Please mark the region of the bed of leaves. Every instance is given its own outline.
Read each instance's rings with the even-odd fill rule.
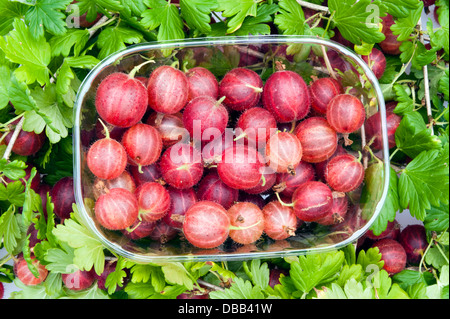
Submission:
[[[449,87],[449,0],[437,0],[436,23],[430,18],[423,23],[419,22],[424,10],[422,1],[416,0],[329,0],[326,5],[319,0],[306,2],[291,0],[187,0],[175,1],[153,0],[82,0],[73,5],[71,0],[40,0],[14,1],[0,0],[0,130],[6,133],[14,120],[21,119],[24,131],[46,132],[47,141],[42,150],[34,156],[27,158],[8,153],[5,143],[0,144],[0,245],[0,282],[13,282],[21,291],[12,294],[12,298],[173,298],[187,291],[201,291],[215,286],[210,298],[448,298],[449,294],[449,144],[448,113]],[[337,30],[353,44],[356,53],[365,54],[385,38],[378,27],[379,20],[371,16],[377,9],[381,16],[390,13],[397,19],[392,29],[402,43],[400,56],[388,56],[387,69],[380,81],[386,101],[394,100],[398,102],[395,112],[403,117],[396,134],[396,147],[391,154],[392,170],[388,200],[372,230],[380,234],[399,213],[410,214],[425,225],[430,243],[419,267],[409,267],[392,278],[385,272],[377,249],[355,250],[354,246],[328,253],[266,260],[238,261],[218,263],[204,262],[137,264],[109,252],[80,222],[76,206],[71,218],[60,224],[55,223],[51,201],[47,203],[48,223],[37,217],[42,213],[41,199],[29,186],[21,183],[27,163],[35,164],[45,183],[52,185],[62,177],[72,175],[72,144],[73,108],[77,89],[89,70],[109,54],[133,44],[150,41],[200,37],[264,34],[312,35],[331,38]],[[33,223],[43,241],[34,248],[33,253],[50,271],[46,282],[29,288],[16,279],[9,263],[21,252],[29,262],[31,253],[25,231]],[[65,289],[60,276],[70,264],[85,270],[93,269],[98,273],[102,272],[106,259],[117,261],[116,269],[106,280],[107,291],[101,290],[95,285],[86,291],[75,292]],[[269,272],[274,266],[288,273],[274,289],[269,286]],[[302,8],[313,5],[322,5],[314,16],[307,21]],[[88,21],[103,17],[90,27],[80,27],[77,17],[84,13]],[[380,174],[381,168],[373,173]]]

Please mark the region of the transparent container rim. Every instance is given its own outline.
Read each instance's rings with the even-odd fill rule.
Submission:
[[[89,72],[82,82],[77,93],[74,108],[73,148],[74,174],[74,190],[76,203],[80,212],[81,221],[100,241],[106,248],[128,259],[140,263],[156,262],[217,261],[248,260],[252,259],[275,258],[331,251],[353,244],[366,233],[379,215],[387,197],[390,177],[390,168],[389,151],[387,135],[386,110],[382,91],[377,78],[361,57],[344,46],[334,41],[317,37],[303,36],[271,35],[261,35],[257,36],[235,36],[200,38],[192,38],[177,40],[150,42],[133,45],[112,54],[101,61]],[[362,228],[356,231],[348,238],[336,244],[303,249],[297,249],[244,253],[228,253],[195,255],[191,254],[181,255],[174,255],[138,254],[130,252],[119,245],[110,241],[100,233],[85,208],[82,193],[81,177],[80,126],[82,102],[92,83],[99,73],[107,67],[112,65],[125,56],[148,50],[179,49],[186,47],[196,47],[226,45],[297,44],[323,45],[349,57],[361,67],[376,92],[379,111],[380,111],[383,142],[384,181],[382,194],[372,216]]]

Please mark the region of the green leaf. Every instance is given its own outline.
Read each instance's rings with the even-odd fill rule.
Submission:
[[[58,94],[63,95],[67,94],[71,88],[72,79],[76,78],[72,68],[78,68],[89,69],[93,68],[96,64],[100,62],[97,58],[89,55],[83,55],[85,56],[71,57],[65,57],[64,61],[59,70],[56,85],[56,90]]]
[[[161,267],[161,269],[164,274],[165,278],[168,283],[174,284],[183,285],[189,290],[193,290],[193,283],[192,279],[184,267],[183,264],[178,262],[179,263],[158,263]]]
[[[19,206],[23,206],[24,202],[25,196],[24,192],[25,188],[21,181],[15,181],[9,183],[5,186],[4,184],[0,184],[0,200],[4,201],[8,201],[13,205]]]
[[[97,274],[101,274],[104,269],[104,262],[105,258],[104,251],[104,247],[100,241],[86,228],[71,218],[65,220],[63,224],[57,225],[53,232],[57,239],[67,243],[70,247],[74,248],[74,257],[73,262],[80,270],[90,270],[93,266]]]
[[[392,15],[397,18],[406,17],[411,14],[411,11],[416,10],[419,6],[421,2],[420,0],[378,0],[373,3],[380,6],[380,12],[386,12]]]
[[[381,260],[381,255],[378,248],[374,247],[375,248],[370,248],[366,250],[361,250],[358,255],[357,260],[357,264],[361,265],[364,271],[368,272],[372,271],[376,268],[378,270],[382,268],[384,264],[384,260]]]
[[[222,11],[222,16],[231,19],[227,19],[227,33],[232,33],[239,29],[244,21],[245,17],[250,16],[256,17],[257,13],[257,5],[263,0],[242,0],[237,2],[233,0],[217,0],[218,4],[217,11]]]
[[[13,254],[14,251],[18,243],[18,239],[21,238],[21,233],[18,221],[15,216],[15,209],[14,205],[10,205],[7,211],[0,215],[0,239],[2,239],[5,248],[9,253]]]
[[[446,69],[445,75],[439,79],[439,85],[438,89],[444,96],[444,100],[449,101],[449,69]]]
[[[299,256],[299,260],[291,263],[290,275],[296,288],[302,292],[307,293],[316,286],[327,282],[331,280],[336,276],[344,261],[345,257],[343,251],[336,251],[338,252],[324,253],[320,253],[303,256]]]
[[[351,0],[329,0],[328,5],[329,9],[332,14],[334,13],[333,20],[344,38],[360,46],[363,40],[366,43],[378,43],[384,40],[385,36],[380,32],[379,27],[380,19],[373,15],[373,4],[371,4],[371,0],[363,0],[359,1]]]
[[[421,17],[423,9],[423,1],[414,11],[413,11],[408,15],[406,17],[402,17],[395,20],[395,24],[390,27],[394,35],[398,35],[397,40],[402,42],[408,40],[416,27],[418,22]]]
[[[14,29],[4,38],[0,36],[0,48],[4,51],[6,58],[13,62],[21,65],[14,71],[19,81],[22,81],[31,84],[37,81],[41,86],[49,82],[49,70],[47,66],[49,65],[51,58],[51,49],[44,37],[35,38],[22,20],[15,19],[13,25]]]
[[[80,14],[88,13],[86,17],[88,21],[94,21],[97,15],[97,13],[107,11],[120,12],[124,8],[120,2],[116,0],[79,0],[77,4],[79,6]]]
[[[385,182],[384,166],[381,161],[377,161],[369,166],[366,170],[364,178],[364,183],[360,201],[362,212],[361,211],[362,217],[366,220],[370,220],[375,212],[380,201],[382,195]]]
[[[126,259],[120,256],[119,257],[116,263],[116,266],[113,272],[110,273],[107,277],[105,283],[105,287],[106,287],[109,294],[110,294],[114,293],[117,289],[117,287],[123,287],[124,279],[127,275],[127,274],[124,269],[126,263]]]
[[[13,74],[11,79],[10,86],[8,92],[10,98],[10,102],[13,104],[15,109],[22,111],[28,111],[36,109],[36,103],[32,97],[28,86],[23,82],[19,82]]]
[[[422,66],[428,65],[435,61],[437,57],[436,53],[437,49],[433,48],[429,51],[422,42],[418,42],[415,54],[411,64],[413,68],[420,69],[424,67]]]
[[[413,111],[403,114],[403,117],[395,133],[396,144],[399,149],[413,159],[423,151],[438,149],[442,147],[442,142],[437,136],[432,134],[431,130],[427,128],[424,120],[420,113]]]
[[[66,15],[60,11],[65,9],[72,1],[70,0],[36,0],[35,5],[31,6],[25,15],[25,20],[29,26],[31,32],[34,37],[37,38],[44,36],[44,30],[54,35],[59,35],[64,34],[67,30],[65,21]]]
[[[209,1],[211,0],[181,0],[180,5],[181,13],[189,27],[193,30],[197,30],[203,33],[209,33],[211,30],[211,11],[214,11],[218,5],[217,0]]]
[[[270,34],[270,26],[266,23],[272,21],[272,15],[278,11],[278,6],[274,4],[264,4],[258,7],[256,17],[250,16],[246,17],[243,22],[241,26],[234,34],[239,36],[246,35],[254,35],[261,34],[263,35]]]
[[[279,4],[279,14],[276,15],[273,22],[277,25],[279,29],[283,31],[283,34],[294,35],[303,35],[305,26],[305,18],[304,13],[301,6],[294,0],[280,0],[278,4]]]
[[[61,55],[65,57],[69,56],[73,47],[74,47],[74,55],[78,56],[82,47],[86,44],[89,38],[89,33],[88,29],[69,29],[65,34],[57,36],[52,37],[49,41],[51,48],[52,56],[57,56]]]
[[[125,291],[131,299],[147,299],[154,294],[155,294],[155,291],[151,285],[147,283],[140,283],[129,282],[124,289]]]
[[[445,52],[449,56],[449,12],[448,8],[441,7],[437,11],[438,17],[438,21],[441,26],[433,30],[427,29],[429,30],[430,40],[432,47],[438,50],[443,48]]]
[[[20,179],[21,178],[25,177],[26,173],[25,174],[25,169],[28,165],[26,163],[22,161],[16,160],[9,162],[5,159],[4,158],[0,159],[0,173],[3,174],[10,179],[16,181]]]
[[[378,217],[374,222],[371,229],[375,235],[379,235],[387,228],[388,222],[392,222],[395,218],[397,213],[400,209],[399,199],[398,192],[398,179],[397,174],[393,168],[390,168],[390,176],[389,187],[387,197]],[[384,173],[383,169],[383,165],[381,162],[380,167],[380,172]]]
[[[404,113],[412,112],[414,109],[414,102],[410,95],[406,90],[404,86],[400,84],[396,84],[392,87],[396,95],[395,99],[398,103],[394,110],[394,113],[401,115],[406,114]]]
[[[261,264],[261,260],[257,259],[255,259],[251,261],[250,266],[251,277],[253,284],[258,286],[264,289],[269,285],[269,276],[270,272],[267,263],[265,263]]]
[[[123,10],[127,12],[131,15],[140,16],[143,11],[147,9],[147,8],[144,3],[144,0],[121,0],[121,3],[124,9]]]
[[[21,19],[29,8],[28,6],[23,4],[16,1],[0,0],[0,36],[3,36],[13,29],[13,23],[16,18]]]
[[[133,29],[120,26],[115,27],[108,27],[103,30],[98,36],[97,45],[100,49],[98,56],[99,59],[103,59],[112,54],[118,51],[126,48],[126,44],[135,44],[139,43],[144,39],[141,33]]]
[[[253,286],[250,281],[243,279],[239,277],[236,277],[230,287],[221,291],[212,291],[209,295],[211,299],[263,299],[264,296],[259,286]]]
[[[441,204],[438,206],[433,206],[427,211],[424,223],[425,228],[430,231],[437,231],[435,232],[445,231],[449,226],[449,204]]]
[[[67,245],[63,245],[65,248],[52,248],[48,249],[45,258],[47,271],[48,270],[52,272],[65,274],[70,273],[70,271],[74,269],[73,261],[74,259],[74,250]]]
[[[339,279],[335,282],[342,287],[344,287],[345,283],[349,280],[351,279],[355,279],[356,281],[360,281],[363,276],[363,270],[361,265],[357,264],[352,264],[350,265],[344,265],[339,274]]]
[[[10,100],[9,94],[9,90],[11,79],[11,72],[8,66],[6,65],[0,65],[0,110],[6,107],[8,104]]]
[[[152,9],[145,10],[142,14],[141,24],[150,30],[154,30],[158,27],[157,37],[158,41],[181,39],[185,38],[183,27],[183,21],[179,14],[178,8],[174,5],[161,0],[149,0],[145,3]],[[170,52],[165,49],[166,54]]]
[[[68,136],[68,129],[73,126],[73,110],[59,101],[56,88],[56,85],[50,85],[43,88],[38,87],[33,90],[31,94],[36,104],[36,110],[28,111],[25,114],[25,120],[23,129],[27,131],[33,131],[38,134],[39,134],[45,129],[49,141],[54,144],[59,142],[63,138]]]
[[[439,206],[441,202],[447,205],[449,196],[449,169],[448,165],[449,157],[449,143],[441,150],[431,150],[422,152],[413,160],[405,168],[400,175],[399,186],[400,203],[403,208],[409,207],[411,215],[422,221],[425,219],[427,210],[431,209],[431,205],[435,206]]]

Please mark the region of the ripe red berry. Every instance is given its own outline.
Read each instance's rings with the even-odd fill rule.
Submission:
[[[238,189],[249,189],[258,186],[263,175],[265,165],[263,157],[257,150],[251,147],[240,144],[238,144],[226,149],[222,156],[222,160],[217,165],[218,174],[224,183],[233,188]]]
[[[139,219],[148,222],[155,221],[160,219],[166,215],[170,207],[171,203],[170,195],[164,186],[156,182],[148,182],[138,186],[135,191],[134,194],[137,200],[139,208]]]
[[[268,164],[273,170],[279,173],[288,173],[294,176],[295,172],[295,168],[301,161],[303,154],[302,146],[300,141],[295,134],[287,132],[278,132],[270,137],[266,145],[265,154]]]
[[[380,254],[381,252],[381,258],[384,262],[383,268],[390,274],[388,275],[393,275],[400,272],[405,268],[407,260],[407,256],[405,250],[400,243],[394,240],[390,239],[381,239],[373,244],[372,247],[378,247]]]
[[[134,194],[127,190],[122,188],[114,188],[107,193],[99,197],[95,204],[95,217],[100,224],[107,229],[114,230],[121,230],[132,226],[138,217],[139,211],[138,203]]]
[[[158,130],[161,136],[162,142],[164,147],[168,147],[173,145],[180,141],[188,135],[183,123],[182,116],[180,112],[173,114],[169,114],[157,113],[155,112],[150,115],[145,123],[151,125]]]
[[[161,157],[160,162],[160,171],[165,182],[174,187],[181,189],[185,189],[190,188],[198,183],[202,177],[204,169],[201,157],[201,153],[191,145],[178,143],[168,148]]]
[[[185,189],[178,189],[170,186],[166,189],[169,193],[171,201],[171,205],[167,214],[163,217],[163,221],[169,226],[179,229],[183,228],[182,227],[182,219],[188,209],[199,200],[197,194],[193,188]]]
[[[347,152],[341,144],[338,144],[337,148],[333,155],[326,160],[314,164],[315,169],[317,178],[322,181],[324,182],[325,180],[325,169],[329,161],[333,158],[338,155],[347,154]]]
[[[375,48],[374,47],[369,55],[363,55],[362,58],[368,65],[372,70],[377,79],[380,79],[383,75],[385,71],[387,62],[385,57],[383,53],[379,50]]]
[[[260,208],[255,204],[247,202],[238,202],[229,208],[227,213],[230,220],[231,228],[229,232],[229,235],[232,240],[243,245],[253,243],[261,237],[264,229],[264,216]]]
[[[272,201],[266,204],[262,210],[264,217],[264,232],[271,238],[275,240],[282,240],[294,235],[297,228],[298,221],[296,216],[292,207],[283,206],[279,201]]]
[[[219,96],[225,96],[224,104],[231,109],[237,111],[242,111],[252,107],[256,106],[260,99],[263,86],[263,83],[261,78],[255,71],[244,68],[235,68],[227,72],[219,84]]]
[[[162,219],[156,222],[156,225],[153,230],[149,236],[152,240],[158,243],[163,244],[164,244],[176,237],[179,232],[180,231],[176,228],[169,225]]]
[[[372,141],[370,147],[374,150],[381,150],[383,146],[382,134],[381,125],[381,116],[380,112],[378,112],[368,118],[365,125],[365,129],[368,142]],[[388,140],[388,145],[389,149],[390,149],[396,146],[395,133],[402,119],[403,118],[396,114],[391,111],[386,111],[386,121]]]
[[[106,137],[95,142],[89,149],[87,155],[87,165],[91,172],[97,177],[101,179],[113,179],[119,177],[125,169],[127,164],[127,154],[125,149],[120,143],[115,140],[110,138],[108,131]]]
[[[339,81],[331,77],[323,77],[325,78],[320,78],[314,81],[310,84],[311,106],[315,111],[321,114],[326,114],[327,106],[331,99],[340,94],[344,93],[343,88]]]
[[[33,155],[39,151],[45,143],[46,137],[45,131],[39,134],[32,132],[25,131],[21,129],[12,147],[12,152],[18,155],[25,156],[29,156]],[[9,144],[11,139],[13,135],[13,131],[11,131],[5,136],[4,140],[6,144]],[[15,121],[13,123],[14,125],[19,121]],[[14,130],[15,125],[11,129]]]
[[[164,65],[154,69],[149,78],[147,86],[148,98],[148,106],[156,112],[167,114],[174,114],[180,111],[186,104],[188,100],[189,90],[189,84],[186,75],[181,71],[170,66]]]
[[[96,109],[101,118],[109,124],[120,127],[129,127],[135,125],[141,120],[147,109],[147,92],[143,84],[138,80],[129,76],[128,74],[116,72],[106,77],[100,84],[97,90],[95,102]]]
[[[50,194],[52,203],[54,204],[53,212],[62,220],[66,219],[70,217],[70,213],[73,211],[72,206],[75,202],[74,189],[74,182],[72,177],[65,177],[57,181],[52,188]]]
[[[183,124],[186,129],[194,140],[201,141],[210,142],[216,137],[222,135],[227,127],[229,117],[227,109],[222,103],[223,99],[217,100],[207,96],[200,96],[190,101],[186,106],[183,113]]]
[[[385,40],[379,43],[379,45],[384,53],[391,55],[398,55],[401,53],[400,48],[402,42],[398,41],[398,36],[393,34],[392,29],[391,31],[391,26],[395,24],[395,22],[393,16],[389,14],[388,13],[385,17],[381,17],[383,26],[382,28],[382,32],[385,36]]]
[[[148,222],[137,219],[129,228],[120,231],[126,236],[126,237],[132,240],[138,240],[149,236],[153,231],[156,225],[155,221]]]
[[[297,188],[292,197],[292,202],[295,214],[300,220],[308,222],[314,222],[323,218],[328,214],[332,206],[333,199],[333,195],[331,190],[328,186],[321,182],[315,181],[304,183],[304,184]]]
[[[94,273],[91,271],[86,271],[76,270],[75,272],[67,274],[62,274],[62,280],[65,286],[66,287],[71,290],[75,291],[79,291],[87,289],[94,283],[95,279]]]
[[[294,133],[300,141],[303,151],[302,161],[303,160],[310,163],[316,163],[324,161],[333,155],[337,148],[337,142],[338,140],[336,131],[331,127],[325,118],[319,117],[311,117],[301,122],[296,128]]]
[[[400,233],[400,225],[395,218],[392,222],[388,221],[387,225],[385,230],[378,235],[375,235],[373,231],[369,229],[366,233],[367,237],[368,238],[372,240],[378,240],[386,238],[389,238],[394,240],[398,240],[398,237]]]
[[[31,257],[32,265],[37,268],[38,274],[37,278],[30,270],[26,260],[21,255],[14,263],[13,269],[16,277],[24,284],[28,286],[32,286],[37,285],[43,282],[46,278],[48,274],[48,271],[44,265],[40,263],[38,259],[34,256]]]
[[[406,226],[400,233],[398,239],[399,243],[403,246],[407,255],[407,262],[413,265],[418,265],[422,259],[423,255],[429,244],[427,239],[426,230],[424,226],[419,224],[415,224]]]
[[[277,121],[281,123],[291,122],[305,118],[310,109],[310,96],[308,88],[302,77],[298,74],[292,71],[277,71],[268,78],[264,86],[262,97],[262,101],[265,108],[270,111]]]
[[[154,164],[160,157],[163,145],[161,136],[158,130],[152,126],[148,125],[149,124],[138,123],[127,130],[124,134],[121,142],[128,156],[128,160],[132,165],[143,166]]]
[[[347,196],[334,196],[333,199],[332,206],[329,212],[324,218],[317,220],[317,223],[328,226],[329,225],[335,225],[341,223],[345,220],[345,216],[347,215],[349,205]]]
[[[146,182],[154,182],[161,178],[162,176],[158,163],[156,163],[151,165],[139,167],[137,166],[130,166],[130,171],[137,185],[139,185]]]
[[[183,225],[183,232],[186,239],[193,245],[199,248],[206,248],[204,249],[214,248],[224,243],[229,234],[230,222],[227,212],[221,205],[210,201],[199,201],[190,207],[186,213]]]
[[[238,137],[242,135],[248,140],[250,144],[257,148],[265,145],[267,141],[270,136],[276,133],[277,129],[277,123],[273,115],[267,110],[263,108],[259,107],[254,107],[244,111],[240,116],[238,120],[236,128],[240,130],[235,134],[239,136]]]
[[[195,67],[188,70],[186,74],[189,84],[189,101],[197,97],[202,96],[208,96],[214,99],[218,99],[219,89],[219,85],[217,80],[213,73],[207,69],[202,67]]]
[[[285,196],[291,197],[296,189],[301,185],[307,182],[315,179],[315,171],[314,166],[310,163],[302,161],[295,167],[295,174],[293,175],[289,173],[281,173],[277,174],[277,178],[276,183],[275,190]]]
[[[274,185],[276,181],[277,175],[277,173],[270,168],[269,167],[265,167],[264,169],[262,178],[259,184],[255,187],[249,189],[245,189],[244,192],[251,194],[262,194],[266,192],[271,189]]]
[[[239,190],[230,187],[222,181],[216,172],[211,172],[201,179],[198,185],[197,194],[199,200],[203,200],[212,201],[222,205],[225,209],[229,209],[238,199],[239,194]]]
[[[329,186],[334,190],[340,192],[349,192],[354,190],[358,188],[362,183],[364,179],[365,172],[364,168],[362,164],[357,158],[352,155],[348,154],[344,154],[342,155],[338,155],[331,159],[328,163],[325,169],[325,179]]]
[[[342,94],[333,98],[330,102],[327,107],[327,115],[326,113],[327,120],[330,125],[336,132],[349,134],[354,132],[360,128],[364,122],[366,114],[365,111],[364,106],[360,100],[354,96],[349,94]]]

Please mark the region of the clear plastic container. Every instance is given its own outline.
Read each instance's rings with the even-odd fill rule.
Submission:
[[[337,249],[356,242],[370,227],[379,214],[387,196],[389,176],[389,153],[387,137],[385,104],[379,84],[374,74],[357,54],[335,42],[317,38],[294,36],[256,36],[254,37],[235,37],[188,39],[181,41],[158,42],[135,45],[118,52],[101,61],[87,76],[79,89],[74,109],[75,123],[73,132],[75,197],[83,222],[108,249],[135,262],[190,261],[217,261],[283,257]],[[348,194],[352,204],[343,223],[333,226],[323,226],[316,223],[305,223],[297,230],[296,235],[281,241],[275,241],[264,235],[256,243],[248,245],[238,245],[230,239],[216,249],[198,249],[179,237],[163,244],[146,238],[134,241],[125,236],[119,231],[110,231],[104,228],[96,221],[93,207],[95,202],[92,189],[94,177],[85,164],[88,147],[94,142],[93,133],[98,116],[95,107],[96,88],[107,75],[117,71],[128,72],[135,66],[145,61],[143,57],[152,57],[156,63],[145,65],[137,75],[148,76],[156,66],[178,64],[180,69],[201,66],[208,68],[215,74],[218,80],[230,69],[239,66],[252,69],[262,76],[263,81],[275,66],[274,60],[284,64],[286,69],[296,71],[309,83],[312,75],[318,77],[330,76],[326,64],[320,57],[325,51],[331,52],[329,62],[343,70],[359,70],[358,76],[348,76],[355,73],[347,72],[344,80],[348,82],[363,83],[357,92],[366,107],[367,118],[378,110],[381,114],[382,150],[376,153],[383,163],[378,182],[361,196],[363,186]],[[363,126],[359,132],[350,136],[355,142],[347,149],[357,155],[367,143]],[[363,151],[365,167],[371,155]],[[286,48],[295,55],[276,54],[284,52]],[[341,64],[334,64],[337,60]]]

